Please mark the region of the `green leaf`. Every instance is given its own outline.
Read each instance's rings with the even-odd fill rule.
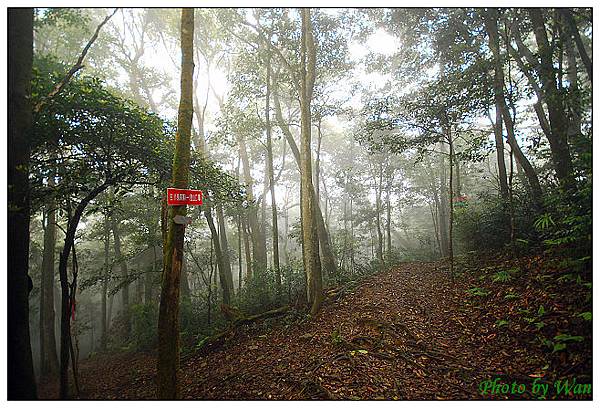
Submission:
[[[584,313],[580,313],[578,316],[583,318],[583,319],[587,321],[591,321],[592,319],[592,312],[582,312]]]
[[[545,309],[543,305],[540,305],[540,306],[537,313],[538,313],[538,316],[543,316],[545,313]]]
[[[502,327],[506,325],[508,325],[509,322],[506,320],[497,320],[496,322],[496,326],[498,327]]]
[[[571,341],[580,342],[584,340],[585,339],[581,336],[574,336],[567,334],[558,334],[560,335],[556,335],[554,338],[555,341],[564,341],[566,342]]]
[[[556,343],[555,345],[554,343],[553,353],[559,351],[566,349],[566,345],[562,343]]]

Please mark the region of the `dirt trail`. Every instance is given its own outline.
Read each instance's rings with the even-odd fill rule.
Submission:
[[[184,399],[454,399],[481,398],[478,389],[480,382],[498,374],[504,374],[511,378],[523,378],[540,367],[543,358],[520,346],[516,339],[506,336],[496,336],[491,319],[479,308],[469,303],[465,291],[469,287],[466,282],[450,283],[447,274],[438,263],[407,263],[366,279],[356,288],[335,301],[329,301],[315,319],[293,324],[256,325],[239,333],[224,346],[205,355],[192,356],[182,363],[181,392]],[[152,355],[129,354],[107,359],[101,356],[82,362],[80,369],[83,397],[92,399],[155,398],[155,361]]]

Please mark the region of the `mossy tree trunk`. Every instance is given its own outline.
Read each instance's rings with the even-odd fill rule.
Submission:
[[[164,244],[165,249],[158,328],[159,341],[158,360],[158,391],[157,395],[159,399],[179,399],[178,375],[179,367],[179,297],[185,226],[174,222],[174,217],[178,215],[186,216],[186,206],[171,206],[168,211],[167,221],[168,225],[166,240]],[[183,8],[181,15],[181,48],[182,52],[181,75],[181,94],[178,112],[178,118],[175,151],[173,163],[172,182],[173,188],[188,189],[189,179],[191,136],[191,131],[193,112],[192,96],[193,92],[193,73],[194,67],[193,56],[194,12],[193,8]]]

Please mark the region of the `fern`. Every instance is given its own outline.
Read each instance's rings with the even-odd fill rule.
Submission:
[[[548,213],[547,213],[540,215],[534,222],[534,226],[538,231],[542,231],[547,230],[550,226],[550,225],[554,226],[555,224],[554,220],[553,220],[551,215]]]
[[[507,271],[497,271],[493,276],[492,282],[498,282],[505,283],[511,280],[512,278],[509,272]]]
[[[466,290],[466,294],[467,293],[473,296],[478,296],[483,297],[489,295],[490,292],[489,292],[482,288],[476,287]]]

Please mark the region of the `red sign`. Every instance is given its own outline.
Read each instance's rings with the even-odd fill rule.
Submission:
[[[179,189],[171,188],[167,188],[167,205],[171,206],[190,205],[202,205],[202,191],[200,190]]]

